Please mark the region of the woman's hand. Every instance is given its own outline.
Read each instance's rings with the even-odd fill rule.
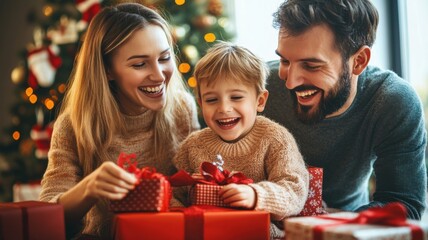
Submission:
[[[85,178],[86,184],[85,194],[90,198],[94,199],[105,198],[112,200],[119,200],[126,196],[127,193],[134,188],[137,181],[136,177],[132,174],[128,172],[112,162],[104,162],[103,164]]]
[[[248,209],[252,209],[255,207],[256,199],[256,194],[254,189],[248,185],[240,184],[236,184],[232,183],[225,186],[221,189],[219,190],[219,194],[222,199],[224,203],[228,204],[233,207],[240,207]]]

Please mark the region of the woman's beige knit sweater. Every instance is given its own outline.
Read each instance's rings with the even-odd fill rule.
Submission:
[[[306,200],[308,192],[309,176],[304,162],[294,138],[288,130],[276,123],[262,116],[258,116],[254,126],[250,132],[243,138],[237,142],[233,143],[229,143],[225,142],[209,128],[206,128],[191,134],[181,145],[173,161],[178,169],[182,169],[190,173],[199,173],[201,163],[205,161],[212,162],[216,159],[216,155],[220,154],[224,161],[223,168],[232,171],[239,171],[255,181],[250,185],[255,191],[257,195],[255,209],[267,211],[271,213],[271,220],[276,221],[280,221],[289,216],[297,215],[302,209]],[[176,196],[181,201],[184,197]]]
[[[56,202],[59,196],[71,188],[82,180],[82,168],[77,155],[76,138],[68,115],[64,114],[59,116],[55,123],[51,142],[51,146],[48,157],[49,159],[48,166],[42,181],[42,189],[40,200],[43,201]],[[111,157],[105,161],[116,161],[121,152],[128,153],[135,153],[137,158],[139,167],[146,166],[154,166],[158,172],[169,175],[176,171],[171,161],[174,155],[173,151],[169,152],[167,157],[163,159],[155,159],[153,152],[154,134],[152,122],[155,115],[153,111],[149,110],[142,114],[137,116],[128,116],[124,115],[127,129],[126,134],[116,136],[111,144],[108,148],[108,152]],[[104,239],[110,238],[112,215],[108,208],[108,201],[99,201],[87,214],[84,220],[83,227],[83,233],[98,236]],[[180,118],[177,124],[181,131],[183,139],[193,131],[200,128],[197,119],[197,114],[196,105],[190,96],[183,97],[183,102],[186,106],[187,112],[179,113]]]

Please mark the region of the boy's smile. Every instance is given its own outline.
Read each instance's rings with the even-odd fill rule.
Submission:
[[[199,101],[205,121],[209,127],[225,141],[232,142],[239,140],[243,137],[250,131],[254,124],[258,111],[260,111],[259,100],[263,94],[257,96],[255,87],[235,80],[221,78],[216,80],[209,84],[206,82],[202,82],[200,89],[200,94],[201,98]]]

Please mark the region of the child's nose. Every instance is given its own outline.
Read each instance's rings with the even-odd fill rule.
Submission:
[[[230,112],[232,108],[231,105],[232,104],[230,104],[226,101],[222,101],[220,102],[219,111],[221,113],[225,113]]]

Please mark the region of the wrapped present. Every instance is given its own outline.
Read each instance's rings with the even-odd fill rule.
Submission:
[[[287,240],[349,240],[353,240],[357,239],[362,240],[402,240],[406,239],[411,240],[424,240],[428,239],[428,223],[424,223],[406,219],[407,214],[406,209],[401,203],[391,203],[381,207],[375,207],[359,213],[347,212],[341,212],[325,215],[306,217],[298,217],[286,219],[285,224],[285,228]]]
[[[322,214],[326,213],[325,212],[322,205],[322,188],[323,174],[323,170],[322,168],[314,167],[308,167],[309,177],[309,188],[308,197],[306,201],[303,209],[300,214],[297,215],[300,216],[314,216]]]
[[[218,192],[223,186],[218,185],[196,184],[190,189],[189,194],[189,198],[192,205],[210,205],[214,206],[227,207],[228,205],[223,202],[218,193]]]
[[[19,240],[56,239],[60,240],[65,239],[66,235],[65,235],[64,212],[62,205],[58,204],[36,201],[22,201],[24,202],[4,203],[0,203],[0,239],[7,240]]]
[[[123,199],[110,201],[110,209],[114,212],[145,212],[156,211],[154,212],[168,211],[171,197],[171,190],[170,183],[164,175],[158,173],[152,168],[147,167],[140,169],[136,168],[135,154],[131,154],[127,155],[122,153],[119,157],[117,164],[135,175],[139,181],[134,189],[127,194]]]
[[[135,239],[139,236],[143,236],[145,240],[165,239],[184,240],[215,240],[222,239],[222,240],[251,239],[258,240],[269,239],[269,213],[263,211],[237,210],[228,208],[192,206],[188,208],[178,208],[168,212],[154,213],[125,213],[115,214],[114,221],[114,239],[121,240]],[[169,229],[165,232],[165,226]]]
[[[242,184],[248,184],[253,182],[253,180],[248,178],[240,172],[236,172],[234,171],[230,172],[215,164],[208,162],[203,162],[201,165],[201,172],[202,178],[194,179],[185,171],[181,170],[176,174],[170,177],[171,184],[174,186],[179,186],[194,185],[190,188],[189,195],[189,200],[192,205],[210,205],[224,207],[229,206],[223,202],[218,193],[218,192],[223,186],[231,183]]]
[[[41,188],[40,181],[33,181],[35,182],[23,183],[15,183],[13,186],[13,202],[32,201],[36,201],[40,198],[39,197],[41,190]]]

